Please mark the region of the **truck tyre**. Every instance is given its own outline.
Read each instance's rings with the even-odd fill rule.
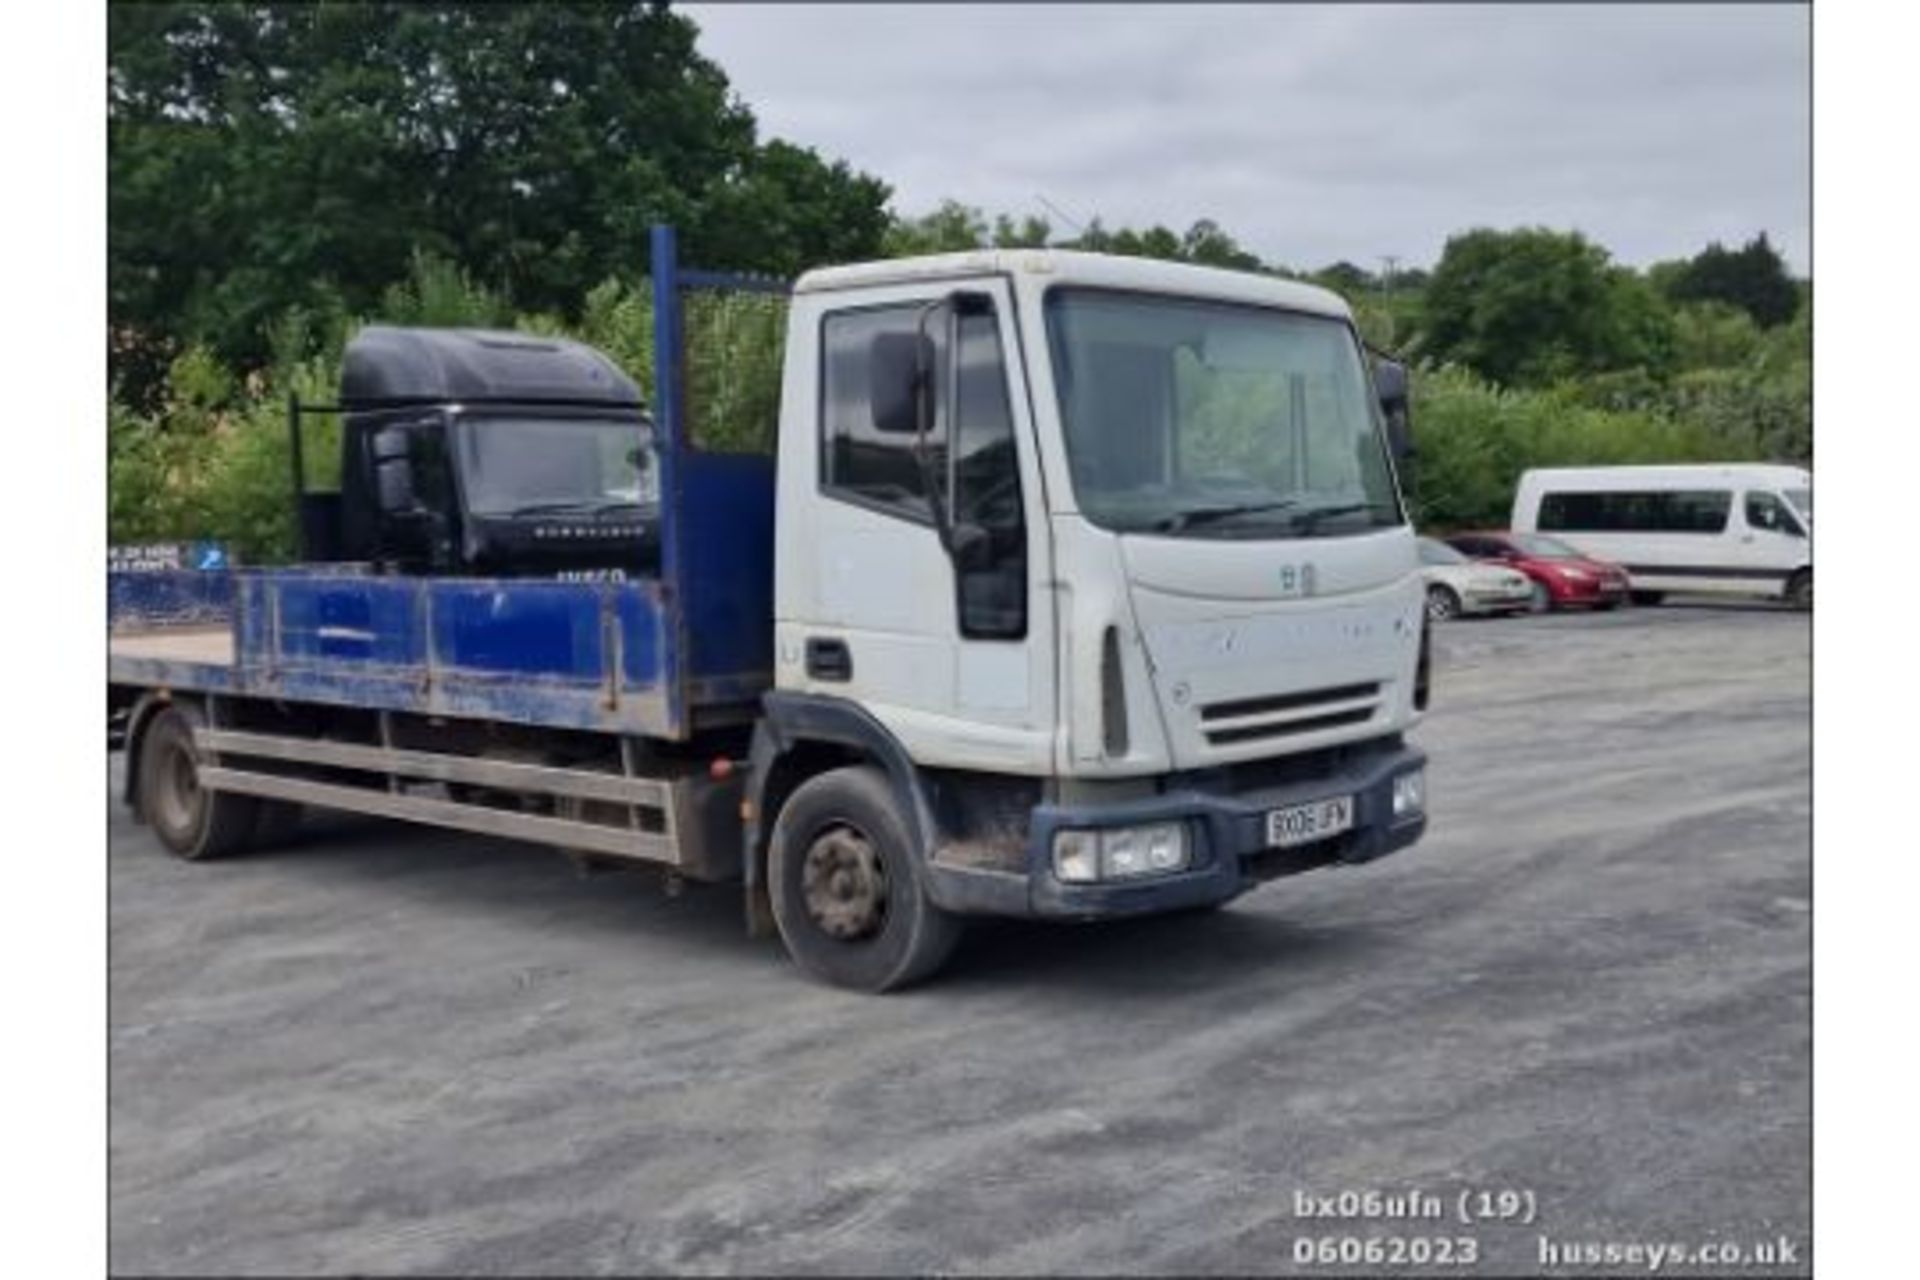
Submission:
[[[177,856],[191,861],[218,857],[238,851],[251,842],[258,819],[258,805],[252,797],[206,790],[199,785],[200,758],[193,742],[193,731],[206,722],[199,708],[177,702],[158,712],[143,737],[139,763],[139,802],[142,815],[166,847]]]
[[[907,986],[932,974],[948,958],[960,934],[959,922],[936,907],[924,892],[908,823],[898,809],[885,774],[875,767],[839,768],[811,778],[796,789],[779,811],[771,834],[768,875],[775,920],[788,951],[803,971],[832,985],[867,992],[884,992]]]
[[[1461,602],[1457,594],[1445,585],[1434,585],[1427,589],[1426,611],[1429,619],[1436,622],[1445,621],[1458,617],[1461,612]]]
[[[1666,595],[1661,591],[1633,590],[1629,593],[1633,604],[1637,606],[1657,606],[1663,603]]]
[[[1813,606],[1813,578],[1810,570],[1801,570],[1793,575],[1786,586],[1785,599],[1795,610],[1810,611]]]

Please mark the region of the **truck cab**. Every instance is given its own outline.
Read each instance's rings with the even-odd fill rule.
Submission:
[[[359,332],[344,352],[341,394],[341,489],[337,496],[302,494],[312,558],[357,562],[401,574],[624,580],[656,571],[659,551],[658,491],[653,426],[636,385],[601,352],[569,340],[515,333],[371,326]]]
[[[1378,380],[1344,302],[1319,288],[1258,276],[1142,260],[1042,250],[982,252],[819,270],[799,280],[792,300],[777,471],[774,683],[761,755],[827,724],[886,760],[901,811],[927,826],[926,887],[937,904],[1018,914],[1106,916],[1222,902],[1277,874],[1376,857],[1415,840],[1424,826],[1423,757],[1402,740],[1426,705],[1427,637],[1414,536],[1396,486],[1394,445],[1405,438],[1404,374],[1390,366]]]

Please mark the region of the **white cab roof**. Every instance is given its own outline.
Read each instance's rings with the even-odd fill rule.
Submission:
[[[1031,279],[1036,285],[1069,284],[1207,298],[1350,318],[1350,309],[1339,295],[1320,287],[1265,275],[1142,258],[1055,249],[1010,249],[974,251],[877,261],[818,269],[799,277],[795,293],[812,293],[999,274]]]

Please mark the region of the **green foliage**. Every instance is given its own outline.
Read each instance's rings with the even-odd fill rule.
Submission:
[[[1729,304],[1709,301],[1678,306],[1674,311],[1677,362],[1682,369],[1735,368],[1749,364],[1759,356],[1762,334],[1747,312]]]
[[[1536,390],[1502,388],[1459,366],[1422,369],[1413,379],[1415,436],[1419,453],[1408,470],[1409,494],[1419,524],[1439,530],[1506,525],[1518,476],[1529,467],[1703,461],[1734,461],[1772,456],[1748,434],[1725,422],[1646,409],[1611,410],[1584,403],[1577,387]]]
[[[1658,295],[1634,273],[1611,265],[1606,251],[1577,233],[1529,228],[1503,232],[1480,228],[1450,238],[1424,292],[1425,349],[1438,359],[1458,362],[1501,384],[1543,386],[1569,377],[1636,366],[1661,372],[1671,366],[1672,322]]]
[[[417,249],[409,258],[407,278],[385,289],[380,310],[383,322],[413,326],[490,328],[501,325],[509,314],[503,301],[471,278],[459,265]]]
[[[108,24],[109,350],[113,377],[133,402],[152,409],[170,361],[189,344],[205,345],[229,368],[262,367],[272,320],[294,309],[328,317],[385,310],[383,292],[424,252],[473,277],[508,310],[573,316],[591,285],[641,268],[649,223],[679,224],[688,256],[706,266],[791,273],[817,263],[875,256],[888,223],[886,184],[788,142],[757,140],[755,122],[718,67],[695,50],[696,25],[663,4],[450,5],[234,3],[112,4]]]
[[[1687,262],[1661,275],[1669,297],[1678,302],[1721,302],[1744,310],[1758,326],[1769,328],[1789,322],[1799,309],[1799,292],[1781,257],[1763,233],[1734,252],[1715,242]]]
[[[1311,275],[1314,282],[1335,290],[1350,299],[1378,288],[1379,280],[1355,264],[1345,260],[1341,260],[1319,270]]]
[[[1179,259],[1197,264],[1237,270],[1254,271],[1263,269],[1260,260],[1242,247],[1213,221],[1204,218],[1191,226],[1181,240]]]
[[[1043,247],[1051,241],[1053,228],[1047,220],[1029,215],[1016,224],[1006,213],[996,216],[992,240],[993,245],[998,248],[1020,248]]]
[[[932,211],[918,218],[896,218],[883,237],[882,251],[889,258],[966,251],[985,247],[988,242],[988,224],[979,209],[948,198]]]
[[[1029,215],[1016,222],[1009,214],[999,214],[990,222],[981,209],[950,199],[920,217],[896,217],[884,236],[883,253],[890,257],[965,251],[984,248],[1039,247],[1053,242],[1053,228],[1047,220]],[[1252,271],[1265,270],[1263,264],[1214,221],[1199,219],[1182,235],[1160,225],[1141,231],[1128,228],[1110,230],[1096,217],[1073,239],[1061,242],[1061,247],[1126,256],[1140,256]]]

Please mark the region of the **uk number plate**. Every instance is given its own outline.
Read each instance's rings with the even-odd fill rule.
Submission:
[[[1289,847],[1318,841],[1352,829],[1354,818],[1354,799],[1348,795],[1273,810],[1267,814],[1267,844],[1273,847]]]

